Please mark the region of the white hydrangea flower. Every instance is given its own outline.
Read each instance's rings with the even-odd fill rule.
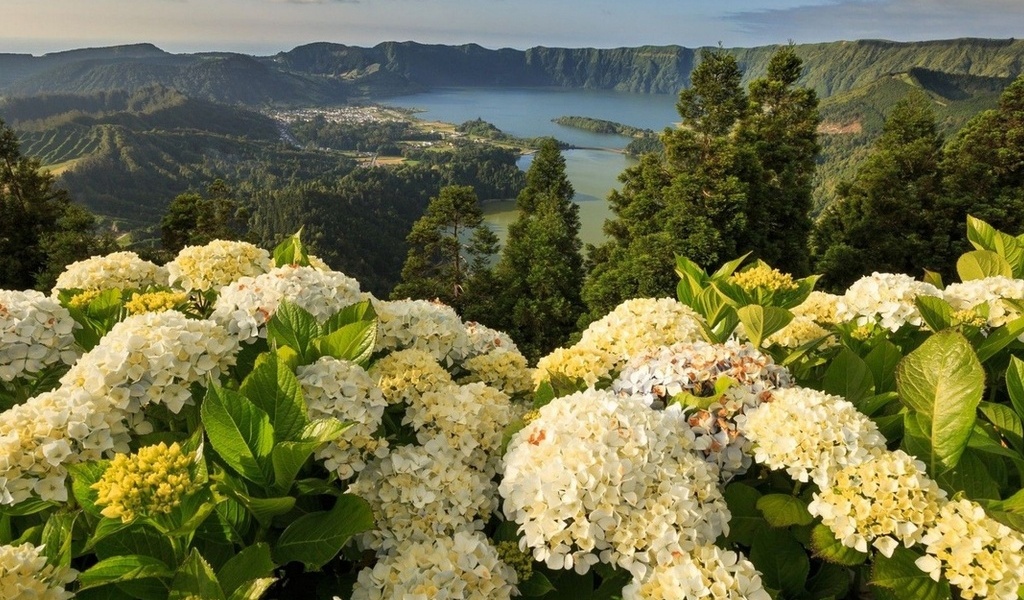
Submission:
[[[506,333],[492,329],[476,322],[466,322],[465,327],[470,348],[468,356],[475,356],[489,353],[495,350],[504,349],[513,352],[518,352],[518,348],[510,336]]]
[[[52,292],[68,289],[95,290],[120,289],[140,289],[152,286],[167,286],[168,276],[166,269],[143,259],[133,252],[121,251],[102,256],[96,256],[70,264],[58,278]]]
[[[298,367],[297,376],[302,388],[310,418],[315,419],[332,417],[351,424],[338,440],[327,444],[316,452],[317,459],[323,459],[325,468],[336,472],[341,480],[346,480],[365,468],[367,456],[386,456],[387,442],[382,438],[375,437],[388,404],[380,390],[366,371],[354,363],[323,356],[315,364]]]
[[[360,571],[352,592],[352,600],[428,599],[433,600],[496,600],[509,599],[516,591],[517,576],[514,570],[500,561],[497,551],[487,538],[480,533],[460,531],[453,535],[417,541],[405,540],[374,565]]]
[[[377,528],[362,535],[365,546],[387,552],[404,543],[428,541],[463,531],[480,531],[497,506],[497,488],[490,476],[465,464],[459,452],[452,448],[444,437],[438,436],[425,441],[422,446],[408,445],[392,449],[385,458],[372,460],[347,491],[360,496],[371,504]]]
[[[1024,535],[988,517],[980,505],[966,499],[946,502],[932,526],[928,527],[921,541],[925,546],[926,555],[917,559],[916,565],[936,582],[943,576],[953,585],[959,588],[961,597],[967,600],[975,598],[994,598],[1000,600],[1016,600],[1019,587],[1024,584]]]
[[[621,361],[618,357],[606,351],[577,344],[568,348],[557,348],[549,354],[539,360],[533,375],[535,387],[543,382],[550,379],[553,374],[559,374],[567,377],[572,380],[583,380],[588,387],[593,387],[600,379],[608,377]]]
[[[754,460],[774,470],[784,469],[795,479],[802,482],[813,481],[821,488],[828,487],[838,469],[865,462],[877,451],[884,450],[886,441],[872,421],[844,399],[811,389],[794,387],[773,391],[770,400],[747,412],[745,421],[739,423],[739,431],[754,443]]]
[[[635,579],[622,590],[622,600],[703,600],[707,599],[724,600],[770,600],[771,597],[763,587],[760,575],[755,566],[740,553],[725,550],[713,545],[700,545],[691,552],[679,554],[669,563],[654,566],[650,574],[641,581]]]
[[[955,311],[973,310],[984,305],[988,309],[987,324],[993,328],[1000,327],[1021,316],[1020,311],[1003,300],[1024,300],[1024,280],[997,276],[948,285],[943,291],[943,297]]]
[[[205,381],[210,377],[216,378],[234,364],[239,342],[225,328],[210,320],[190,319],[175,310],[131,316],[114,326],[95,348],[83,356],[61,380],[62,385],[79,387],[97,396],[108,395],[115,409],[134,414],[149,403],[160,403],[176,414],[191,399],[190,384]]]
[[[637,400],[655,408],[663,408],[674,397],[684,392],[700,397],[714,398],[707,407],[681,406],[695,437],[694,448],[703,453],[707,460],[719,466],[724,481],[746,471],[752,462],[749,453],[750,442],[737,430],[737,421],[742,420],[744,413],[758,405],[769,390],[793,385],[791,376],[785,368],[776,366],[768,356],[761,353],[750,344],[731,340],[723,344],[711,344],[701,341],[675,344],[639,354],[628,362],[610,388],[623,397]],[[723,377],[731,378],[739,387],[715,399],[715,383]]]
[[[60,363],[72,365],[78,358],[73,331],[77,325],[66,308],[37,291],[12,291],[0,290],[0,381],[10,382],[19,377],[35,375],[47,367]]]
[[[424,393],[408,407],[402,424],[410,424],[417,433],[417,437],[422,444],[436,436],[443,436],[466,464],[492,475],[498,471],[500,459],[497,452],[503,440],[504,428],[512,420],[512,409],[508,395],[479,382],[461,386],[453,385]]]
[[[374,303],[379,322],[376,351],[412,349],[423,350],[431,354],[436,361],[447,367],[459,364],[474,352],[467,329],[453,308],[438,302],[419,300],[378,301]]]
[[[620,362],[624,362],[633,356],[654,347],[668,345],[679,342],[690,342],[702,339],[700,322],[702,318],[696,312],[672,298],[640,298],[625,301],[603,318],[591,324],[582,334],[579,345],[607,352],[617,357]]]
[[[598,561],[628,569],[636,577],[643,578],[650,565],[667,563],[674,554],[692,551],[696,546],[710,542],[728,529],[729,512],[719,490],[717,469],[692,453],[693,435],[677,407],[656,412],[636,401],[623,401],[608,391],[589,390],[553,400],[539,411],[539,416],[513,437],[505,457],[505,475],[500,487],[506,517],[518,523],[524,546],[532,548],[534,557],[554,569],[574,569],[582,574]]]
[[[924,463],[900,450],[894,452],[879,451],[870,459],[860,464],[848,466],[837,471],[829,487],[823,488],[808,506],[809,513],[820,518],[844,546],[867,552],[869,543],[889,558],[901,541],[907,548],[920,541],[926,527],[934,522],[947,495],[927,475]]]
[[[0,591],[4,598],[11,600],[66,600],[74,597],[73,593],[66,590],[65,586],[73,582],[77,576],[77,572],[72,569],[48,565],[42,552],[43,546],[37,547],[30,543],[25,543],[18,545],[0,545]]]
[[[784,327],[770,335],[761,342],[763,347],[777,346],[790,349],[795,349],[816,340],[822,340],[816,347],[825,348],[836,346],[837,340],[828,337],[830,332],[815,321],[812,317],[805,315],[795,315],[793,319]]]
[[[255,277],[243,277],[221,289],[211,318],[222,324],[243,342],[251,342],[266,337],[266,325],[283,300],[288,300],[309,312],[322,323],[340,310],[362,300],[357,281],[341,273],[330,271],[321,271],[311,267],[284,266]]]
[[[916,297],[924,295],[938,297],[943,297],[943,292],[930,284],[918,281],[905,274],[876,273],[856,281],[836,303],[836,317],[839,322],[853,322],[859,327],[876,325],[894,332],[907,324],[917,327],[922,326],[923,320],[914,302]]]
[[[450,374],[439,365],[432,354],[420,349],[408,349],[392,353],[380,359],[371,367],[370,375],[382,391],[386,400],[391,404],[414,403],[426,392],[445,389],[453,383]]]
[[[174,260],[166,264],[170,285],[188,292],[195,290],[201,291],[216,290],[243,277],[254,277],[267,272],[274,267],[268,251],[246,242],[221,240],[215,240],[203,246],[187,246],[180,251]]]
[[[808,317],[820,325],[828,325],[837,323],[837,305],[842,296],[839,296],[820,291],[812,291],[802,303],[791,310],[792,313],[797,316]]]
[[[465,360],[461,366],[469,373],[460,379],[460,383],[482,382],[495,387],[509,395],[524,394],[530,392],[533,388],[533,372],[528,366],[527,360],[517,349],[504,347],[497,347],[485,353],[479,354]]]

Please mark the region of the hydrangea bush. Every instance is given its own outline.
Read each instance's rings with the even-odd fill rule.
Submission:
[[[124,252],[71,265],[50,298],[31,292],[0,292],[0,397],[8,404],[0,422],[0,591],[3,598],[359,598],[860,599],[1019,599],[1024,585],[1024,359],[1024,243],[971,218],[967,235],[976,248],[959,262],[960,284],[877,272],[835,296],[813,291],[816,278],[795,279],[759,261],[734,260],[711,274],[680,257],[678,299],[630,299],[585,330],[576,344],[553,351],[532,370],[507,334],[462,321],[450,307],[425,300],[382,301],[360,291],[358,282],[309,257],[296,235],[271,253],[234,241],[187,248],[164,269]]]

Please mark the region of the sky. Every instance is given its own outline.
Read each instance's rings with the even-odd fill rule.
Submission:
[[[76,48],[147,42],[171,52],[230,51],[268,55],[320,40],[368,47],[383,41],[411,41],[446,44],[476,43],[488,48],[528,48],[533,46],[602,48],[655,45],[746,47],[787,43],[808,43],[871,38],[904,41],[969,37],[1007,38],[1024,36],[1024,0],[0,0],[0,52],[43,53]]]

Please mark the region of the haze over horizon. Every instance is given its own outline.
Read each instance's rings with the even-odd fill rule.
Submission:
[[[449,44],[476,43],[489,48],[568,47],[612,47],[658,45],[749,47],[792,42],[797,44],[862,39],[913,41],[967,37],[1006,38],[1024,36],[1024,0],[752,0],[714,1],[635,0],[631,2],[604,0],[237,0],[88,0],[6,0],[0,51],[39,54],[77,48],[147,42],[172,52],[229,51],[268,55],[317,41],[369,46],[385,41],[410,41]]]

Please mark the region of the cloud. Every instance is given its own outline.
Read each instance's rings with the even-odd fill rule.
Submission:
[[[825,3],[809,4],[788,8],[735,12],[724,16],[739,32],[759,37],[792,38],[799,42],[847,39],[880,38],[898,40],[912,40],[966,37],[1018,37],[1024,29],[1024,2],[1016,0],[827,0]]]

